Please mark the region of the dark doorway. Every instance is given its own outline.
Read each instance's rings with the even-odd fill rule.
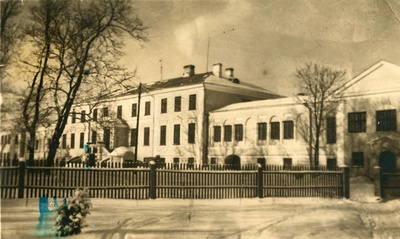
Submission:
[[[394,153],[387,151],[383,151],[379,156],[379,165],[384,173],[392,173],[396,171],[396,159]]]
[[[240,157],[236,155],[230,155],[225,158],[225,163],[226,169],[240,170]]]

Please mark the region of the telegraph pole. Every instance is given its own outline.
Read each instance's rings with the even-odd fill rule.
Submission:
[[[137,115],[136,129],[135,142],[135,162],[137,162],[138,156],[137,157],[138,147],[138,137],[139,127],[140,109],[141,94],[142,88],[142,83],[140,83],[138,89],[138,98]]]

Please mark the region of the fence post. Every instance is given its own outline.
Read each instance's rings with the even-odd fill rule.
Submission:
[[[347,199],[351,198],[350,197],[350,183],[349,179],[350,175],[350,168],[347,166],[345,165],[340,167],[342,171],[342,186],[343,196]]]
[[[20,161],[19,164],[19,170],[18,187],[18,198],[23,198],[24,196],[24,192],[25,174],[25,166],[26,162],[24,161]]]
[[[263,166],[260,164],[256,165],[258,166],[257,177],[257,193],[259,198],[263,198]]]
[[[150,186],[149,190],[151,199],[155,199],[156,197],[156,165],[154,161],[150,161],[150,173],[149,177],[150,183],[149,181]]]
[[[375,166],[373,170],[374,184],[374,195],[378,197],[382,198],[384,197],[382,185],[382,172],[381,167],[377,166]]]

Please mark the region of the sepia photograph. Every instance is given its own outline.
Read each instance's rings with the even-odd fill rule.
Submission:
[[[0,62],[0,230],[2,239],[50,238],[103,239],[223,239],[392,239],[400,237],[400,0],[123,0],[1,0]]]

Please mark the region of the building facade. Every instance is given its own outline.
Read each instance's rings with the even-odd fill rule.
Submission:
[[[338,165],[346,165],[351,166],[351,175],[356,176],[372,176],[374,166],[380,166],[389,171],[400,170],[400,135],[398,131],[399,127],[400,95],[400,66],[382,61],[373,66],[344,85],[344,95],[334,115],[327,118],[320,142],[320,165],[325,165],[332,168]],[[210,143],[208,156],[211,162],[220,163],[231,163],[252,164],[257,163],[290,165],[295,164],[309,164],[308,121],[308,109],[295,98],[284,98],[233,104],[210,112],[210,124],[209,129]]]
[[[111,96],[98,102],[74,106],[67,124],[60,141],[57,157],[68,159],[85,155],[85,145],[89,144],[99,160],[107,158],[115,149],[123,147],[133,152],[137,152],[137,159],[143,161],[158,154],[164,162],[197,163],[207,163],[208,139],[208,113],[212,110],[234,103],[281,97],[266,90],[243,82],[234,77],[233,68],[228,68],[223,72],[221,63],[214,64],[212,72],[196,74],[194,65],[185,66],[183,76],[149,84]],[[47,151],[50,130],[39,128],[37,135],[35,153],[35,159],[44,159]],[[5,156],[10,155],[10,151],[2,151]],[[12,153],[19,157],[18,152]]]

